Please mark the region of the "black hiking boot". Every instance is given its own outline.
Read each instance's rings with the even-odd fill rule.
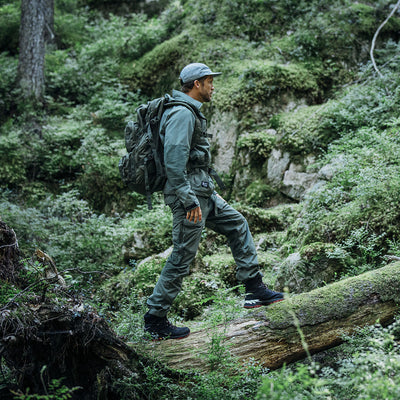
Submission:
[[[245,302],[244,303],[244,308],[250,309],[251,308],[255,308],[263,306],[267,306],[274,303],[284,300],[284,296],[283,293],[273,291],[267,288],[267,286],[262,282],[262,278],[259,274],[257,276],[248,280],[244,282],[246,290]]]
[[[150,333],[152,340],[175,339],[182,339],[190,335],[190,329],[186,327],[177,327],[170,323],[166,316],[160,317],[152,315],[147,312],[144,316],[145,325],[144,328],[145,333]]]

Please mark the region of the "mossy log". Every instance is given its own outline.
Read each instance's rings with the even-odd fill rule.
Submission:
[[[249,312],[248,316],[230,322],[228,326],[222,327],[220,332],[224,337],[224,341],[231,354],[243,361],[253,359],[269,369],[279,368],[285,363],[289,363],[305,358],[308,352],[312,354],[336,346],[343,342],[343,336],[352,334],[359,328],[379,322],[383,325],[389,324],[399,310],[400,294],[400,263],[396,263],[355,277],[348,278],[309,292],[293,296],[288,296],[286,300],[264,308]],[[168,340],[152,344],[155,350],[170,368],[196,368],[204,371],[208,369],[207,354],[210,348],[211,334],[206,329],[191,333],[188,338],[181,340]]]

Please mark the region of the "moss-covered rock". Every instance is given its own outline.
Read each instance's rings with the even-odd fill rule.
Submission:
[[[203,259],[203,261],[207,270],[210,271],[210,274],[216,277],[229,287],[234,286],[238,284],[236,277],[236,264],[231,253],[230,252],[222,251],[221,250],[213,255],[205,256]]]
[[[178,79],[181,68],[183,67],[193,41],[187,33],[183,33],[160,44],[137,61],[133,65],[125,66],[123,70],[124,79],[126,80],[134,91],[141,90],[145,95],[152,96],[160,95],[167,92],[170,92],[171,88],[177,88],[179,83]]]
[[[286,229],[295,219],[300,208],[295,204],[277,206],[269,209],[254,208],[247,206],[238,205],[237,210],[242,213],[248,222],[252,233],[267,232],[278,230],[279,231]]]
[[[237,62],[231,65],[231,74],[224,82],[224,86],[216,92],[214,102],[218,108],[225,109],[231,109],[237,107],[245,110],[252,109],[255,104],[262,104],[271,107],[271,111],[275,108],[282,109],[282,104],[288,103],[291,98],[290,93],[300,97],[307,97],[311,100],[318,95],[318,84],[314,75],[301,64],[290,64],[284,65],[266,60],[252,59],[252,60]]]
[[[245,193],[245,199],[247,204],[260,207],[265,206],[270,200],[273,196],[277,194],[277,190],[264,182],[260,180],[255,180],[246,188]]]
[[[202,272],[195,272],[183,280],[182,289],[172,305],[171,311],[183,317],[188,320],[196,317],[202,314],[205,306],[211,303],[217,292],[225,287],[225,285],[217,274],[210,274]]]
[[[319,153],[327,148],[330,142],[338,137],[328,130],[321,128],[321,122],[323,118],[326,105],[319,105],[317,106],[302,107],[293,112],[280,114],[275,120],[279,137],[279,147],[288,152],[293,156],[300,155],[305,155]]]
[[[298,293],[305,292],[335,281],[343,272],[353,262],[349,255],[341,248],[333,244],[329,243],[316,242],[301,248],[299,252],[293,253],[280,265],[277,276],[276,287],[281,290],[288,288],[290,292]]]

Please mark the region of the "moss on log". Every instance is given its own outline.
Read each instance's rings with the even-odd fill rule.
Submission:
[[[383,325],[389,324],[399,309],[400,295],[400,263],[396,263],[361,275],[342,280],[310,292],[288,297],[284,302],[277,303],[269,307],[249,312],[247,317],[231,321],[227,327],[221,327],[221,332],[224,336],[224,341],[232,355],[243,361],[252,358],[268,368],[275,369],[283,365],[304,358],[307,354],[307,350],[311,354],[333,347],[343,342],[343,335],[350,335],[361,327],[374,324],[378,321]],[[210,346],[210,340],[207,329],[192,333],[187,339],[177,341],[169,340],[153,344],[154,349],[168,366],[174,368],[196,368],[203,371],[209,368],[206,355]],[[300,331],[304,339],[302,341]]]

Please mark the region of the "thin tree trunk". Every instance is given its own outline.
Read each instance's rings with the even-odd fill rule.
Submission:
[[[378,321],[383,325],[390,323],[399,310],[400,292],[400,263],[395,263],[374,271],[340,281],[312,291],[294,296],[282,302],[249,313],[248,317],[229,322],[227,327],[220,327],[224,342],[231,354],[243,361],[253,359],[271,369],[279,368],[285,363],[289,363],[306,357],[306,356],[338,345],[343,342],[343,335],[350,335],[360,327],[374,324]],[[205,329],[194,333],[184,340],[168,340],[161,342],[154,342],[149,345],[166,363],[170,368],[197,368],[202,371],[209,369],[207,354],[210,348],[211,333]]]
[[[45,43],[48,45],[54,45],[55,43],[54,21],[54,0],[45,0],[44,15],[45,13]]]

